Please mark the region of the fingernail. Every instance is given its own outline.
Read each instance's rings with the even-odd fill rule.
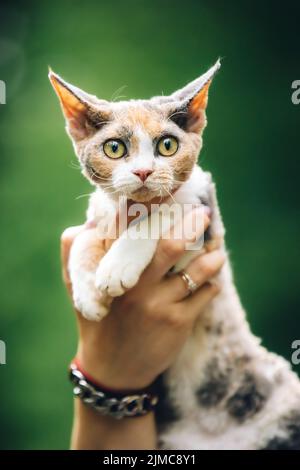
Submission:
[[[194,210],[194,217],[198,218],[198,217],[204,220],[207,215],[208,217],[208,215],[205,209],[205,206],[202,205],[200,206],[195,209]]]
[[[212,213],[212,211],[209,206],[205,205],[201,206],[204,208],[204,212],[210,217]]]
[[[89,219],[91,220],[87,220],[84,225],[84,226],[86,229],[95,228],[97,225],[95,219]]]

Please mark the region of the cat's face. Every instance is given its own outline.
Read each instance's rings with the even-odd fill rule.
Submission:
[[[120,102],[111,105],[111,117],[108,123],[103,126],[83,143],[77,144],[77,153],[84,169],[84,174],[95,183],[111,194],[117,196],[124,195],[129,199],[140,202],[150,200],[158,196],[168,196],[188,177],[195,163],[201,144],[201,138],[199,134],[190,135],[173,122],[166,113],[162,112],[159,106],[152,104],[148,101],[142,102],[133,101],[128,103]]]
[[[148,100],[136,100],[113,102],[98,99],[67,83],[51,71],[49,77],[59,97],[67,123],[67,130],[72,140],[84,174],[93,184],[99,186],[114,197],[123,196],[138,202],[149,201],[157,197],[165,197],[171,194],[188,178],[195,164],[202,145],[202,132],[206,124],[205,110],[207,103],[208,90],[211,79],[220,66],[218,61],[208,72],[185,87],[168,97],[155,97]]]

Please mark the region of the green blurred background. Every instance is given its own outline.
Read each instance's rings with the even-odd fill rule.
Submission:
[[[0,78],[7,83],[7,104],[0,106],[1,222],[1,299],[0,338],[7,344],[7,365],[0,367],[0,448],[68,448],[72,417],[71,388],[66,379],[66,367],[76,348],[76,334],[72,310],[61,282],[59,255],[59,237],[64,227],[83,222],[87,199],[77,197],[90,192],[90,186],[72,165],[77,162],[64,129],[64,124],[57,99],[47,79],[48,65],[68,80],[94,94],[109,100],[119,87],[126,85],[122,93],[131,98],[171,92],[204,72],[221,55],[223,65],[211,89],[205,144],[202,154],[203,166],[214,173],[227,230],[227,237],[237,284],[254,332],[262,337],[266,346],[290,359],[292,340],[300,338],[299,285],[299,187],[300,107],[291,103],[291,82],[300,78],[299,2],[281,2],[276,7],[276,2],[160,1],[54,1],[0,2]]]

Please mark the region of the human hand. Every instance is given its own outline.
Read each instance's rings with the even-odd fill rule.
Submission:
[[[172,364],[191,333],[196,320],[208,304],[219,293],[219,286],[208,281],[219,272],[224,262],[224,256],[221,251],[215,250],[199,256],[192,261],[185,270],[199,286],[198,291],[187,297],[187,287],[179,275],[165,277],[169,270],[184,254],[185,241],[172,238],[173,230],[170,230],[169,236],[160,240],[153,259],[142,275],[136,286],[121,296],[113,300],[110,313],[99,322],[87,321],[78,311],[79,342],[77,356],[83,369],[99,382],[107,387],[114,389],[129,390],[143,388],[150,384],[165,370]],[[68,228],[62,235],[62,258],[64,279],[70,293],[72,288],[67,270],[68,259],[71,246],[76,236],[83,230],[90,230],[87,226]],[[185,216],[183,223],[190,223],[190,218],[203,217],[202,228],[205,230],[209,224],[209,218],[201,211],[194,210]],[[107,243],[99,239],[99,243]]]

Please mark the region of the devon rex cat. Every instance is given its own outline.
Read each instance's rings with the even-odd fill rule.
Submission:
[[[264,349],[257,338],[251,333],[232,278],[228,256],[217,281],[222,285],[221,291],[197,322],[193,335],[188,341],[174,364],[162,377],[162,392],[157,417],[160,447],[167,449],[300,449],[300,384],[296,375],[284,359]],[[89,216],[99,221],[98,233],[101,237],[101,223],[115,218],[117,198],[121,196],[137,202],[151,201],[162,196],[169,205],[193,203],[208,205],[212,213],[209,237],[223,239],[224,231],[211,176],[197,165],[197,158],[202,146],[202,134],[206,124],[206,109],[209,85],[220,65],[219,61],[202,76],[169,96],[158,96],[150,99],[113,102],[97,99],[65,81],[50,70],[49,77],[60,100],[67,124],[67,131],[72,140],[84,174],[96,188],[89,205]],[[122,233],[102,259],[95,264],[88,242],[84,235],[79,235],[72,248],[69,265],[75,304],[85,317],[92,320],[99,320],[107,313],[111,297],[122,295],[125,290],[134,286],[155,252],[158,239],[146,238],[133,240],[127,236],[130,228]],[[181,269],[197,252],[190,250],[175,270]],[[151,223],[156,224],[155,216],[151,215]],[[140,222],[142,228],[146,218]]]

